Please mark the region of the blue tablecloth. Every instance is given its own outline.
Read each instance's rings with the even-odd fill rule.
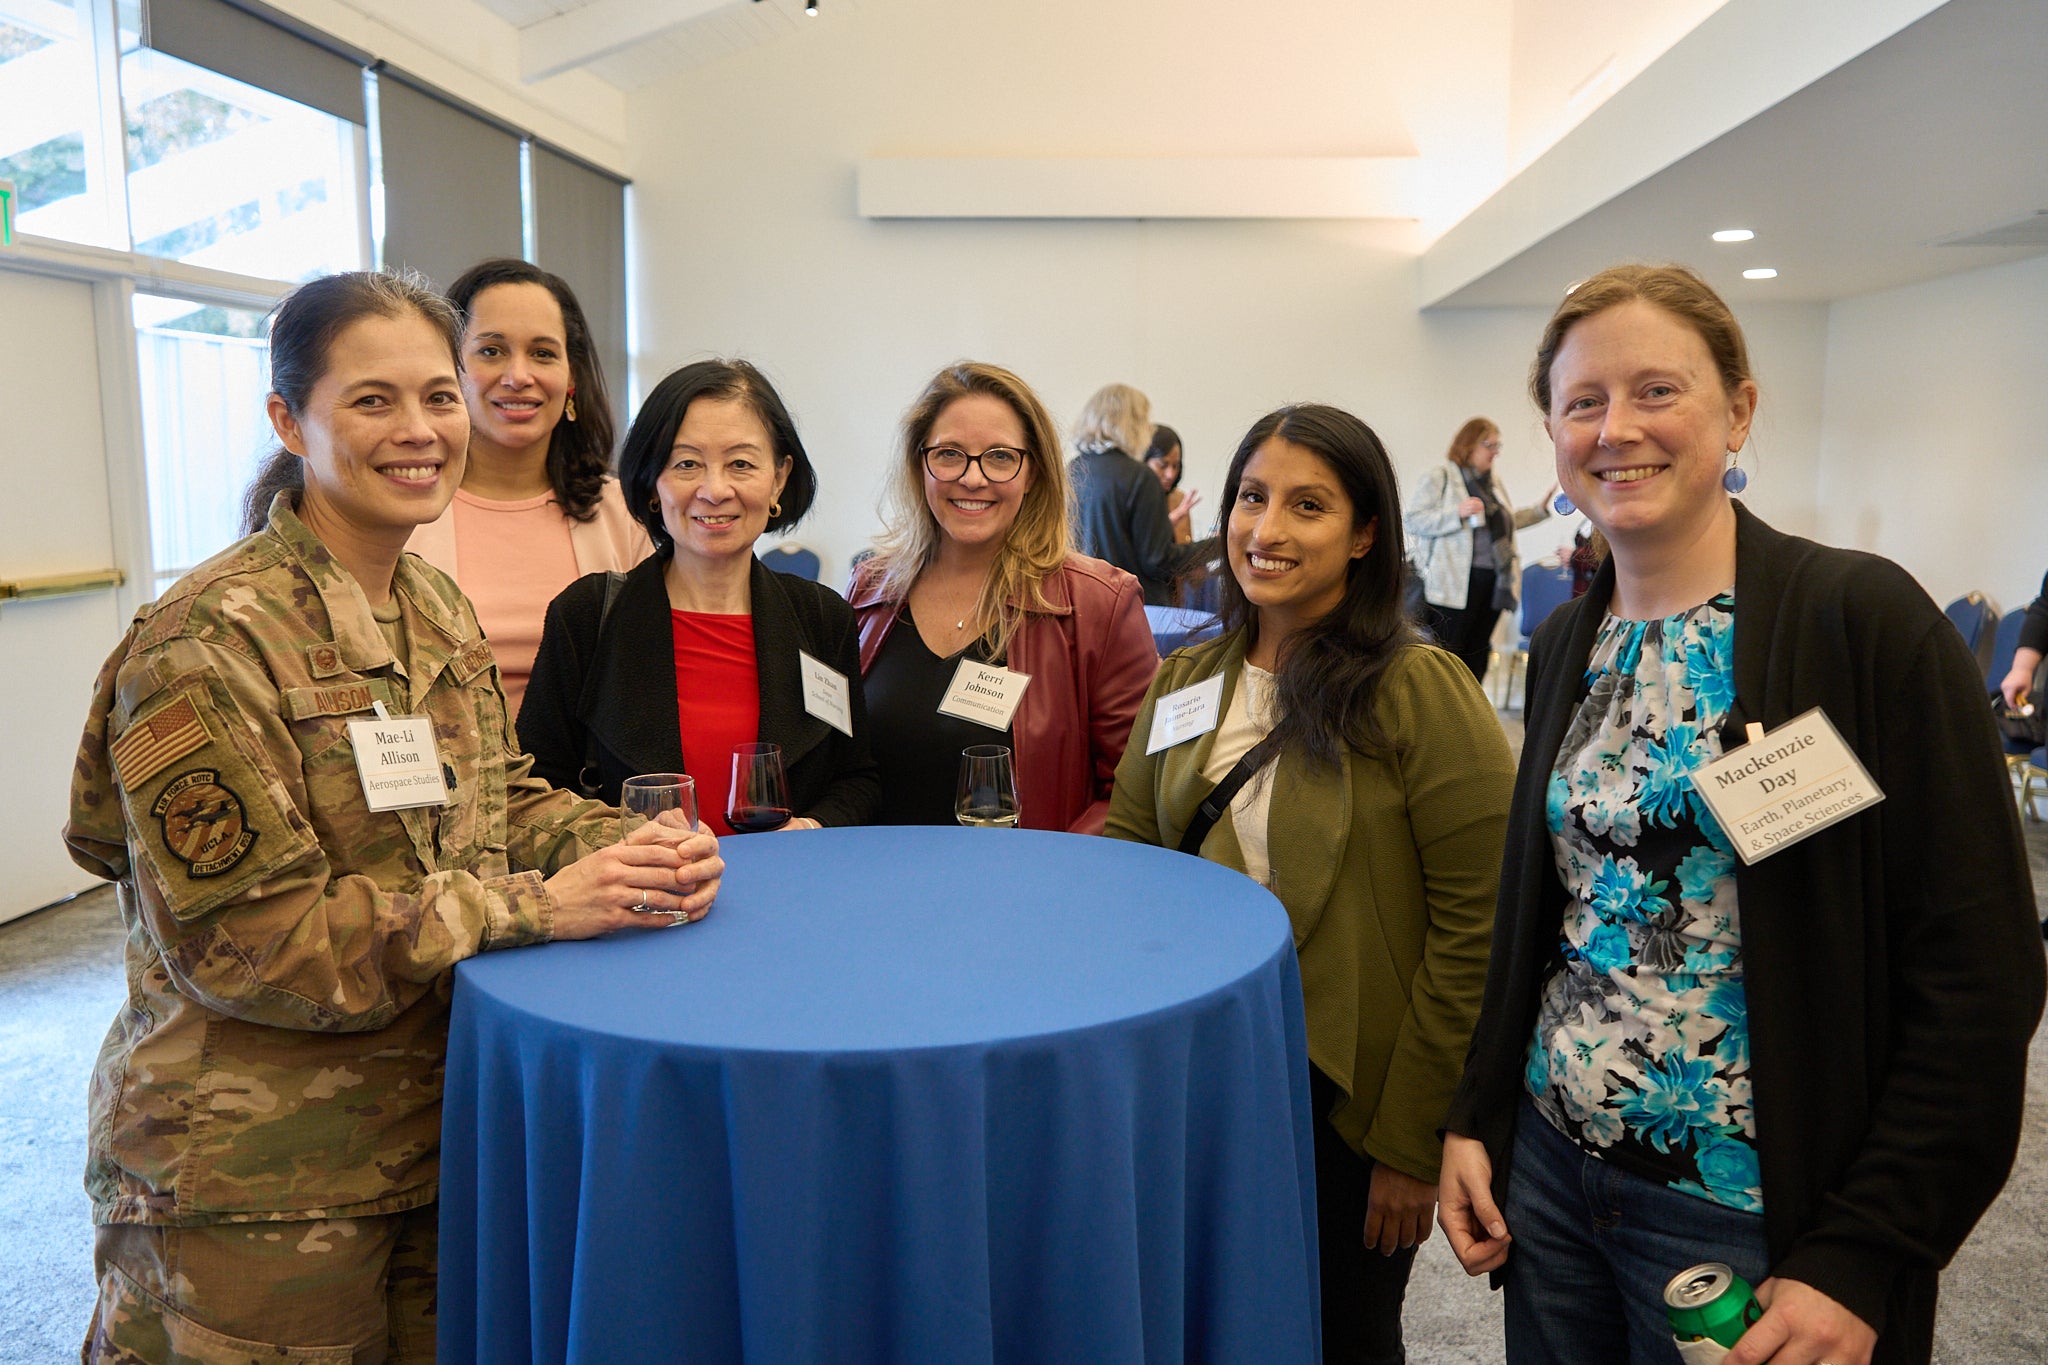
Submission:
[[[1098,838],[1024,831],[874,828],[756,835],[723,841],[730,870],[714,913],[694,926],[486,955],[458,967],[446,1079],[441,1198],[440,1360],[576,1362],[1310,1362],[1318,1357],[1314,1195],[1303,1013],[1289,924],[1276,900],[1246,878],[1190,856]]]
[[[1161,658],[1184,645],[1198,643],[1220,633],[1221,625],[1213,612],[1175,607],[1149,605],[1144,608]]]

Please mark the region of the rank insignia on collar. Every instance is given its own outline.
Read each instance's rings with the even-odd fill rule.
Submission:
[[[312,645],[307,651],[308,666],[315,679],[330,677],[344,671],[345,667],[340,651],[336,645],[329,643]]]
[[[221,782],[215,769],[196,769],[174,778],[159,795],[150,811],[159,821],[165,848],[188,866],[188,874],[195,879],[218,876],[232,869],[248,854],[258,835],[248,827],[241,798]]]

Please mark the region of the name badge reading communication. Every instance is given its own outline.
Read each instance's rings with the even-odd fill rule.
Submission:
[[[1822,710],[1816,708],[1766,734],[1760,725],[1750,726],[1750,742],[1693,772],[1692,782],[1746,864],[1751,864],[1883,800],[1884,796]]]
[[[430,718],[380,718],[348,722],[348,731],[368,808],[378,812],[447,804],[449,798]]]
[[[1218,674],[1206,680],[1164,695],[1156,701],[1145,753],[1149,755],[1214,730],[1220,721],[1223,674]]]
[[[942,713],[1000,730],[1008,730],[1015,711],[1030,680],[1030,676],[964,657],[938,709]]]
[[[849,684],[846,675],[799,650],[799,661],[805,708],[807,712],[848,736],[852,737]]]

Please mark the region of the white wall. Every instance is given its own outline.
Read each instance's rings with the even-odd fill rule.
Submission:
[[[2048,563],[2048,458],[2048,258],[2038,258],[1836,302],[1830,318],[1820,483],[1822,539],[1874,551],[1905,565],[1939,603],[1976,589],[1986,591],[2007,611],[2032,601]]]

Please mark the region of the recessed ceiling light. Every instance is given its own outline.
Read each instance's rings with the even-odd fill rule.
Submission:
[[[1754,231],[1746,228],[1730,228],[1716,231],[1712,233],[1712,240],[1718,243],[1734,243],[1752,240],[1755,236]]]
[[[1744,269],[1743,278],[1750,280],[1761,280],[1777,278],[1778,272],[1775,268],[1764,267],[1760,268]]]

